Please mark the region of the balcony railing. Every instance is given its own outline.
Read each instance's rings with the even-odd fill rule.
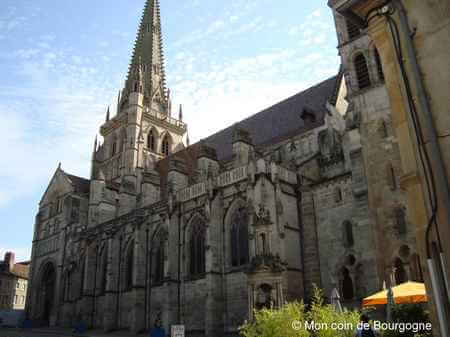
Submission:
[[[161,121],[163,121],[169,124],[181,129],[186,130],[186,124],[183,122],[167,115],[151,109],[147,107],[144,109],[144,113],[149,115]]]

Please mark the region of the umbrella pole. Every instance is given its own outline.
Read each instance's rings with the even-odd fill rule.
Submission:
[[[427,262],[430,276],[432,285],[433,295],[436,307],[439,320],[440,329],[441,331],[442,337],[448,337],[448,328],[443,306],[440,288],[437,278],[434,262],[431,258],[427,258]]]
[[[392,320],[392,310],[394,302],[393,292],[391,286],[389,286],[387,293],[387,307],[386,305],[387,316],[386,318],[387,322],[391,322]]]

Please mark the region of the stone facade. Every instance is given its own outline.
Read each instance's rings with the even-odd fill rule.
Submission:
[[[12,252],[7,252],[3,261],[0,261],[0,310],[24,310],[25,306],[28,287],[28,278],[29,262],[25,262],[15,263],[15,254]]]
[[[298,299],[310,300],[314,283],[328,294],[336,287],[349,307],[358,305],[362,297],[379,289],[387,278],[399,281],[421,277],[408,270],[414,251],[414,226],[405,216],[406,201],[396,182],[399,173],[399,151],[390,126],[391,114],[384,85],[371,64],[369,68],[374,81],[363,91],[355,89],[355,76],[349,60],[358,49],[370,57],[372,50],[366,35],[351,42],[342,40],[346,30],[336,16],[343,66],[337,75],[195,144],[186,147],[181,140],[187,129],[181,109],[177,120],[172,117],[169,91],[165,88],[158,0],[147,1],[125,88],[120,94],[117,115],[110,119],[110,110],[100,130],[104,143],[94,145],[90,180],[70,175],[58,167],[39,205],[32,251],[31,288],[27,313],[30,318],[53,325],[68,326],[80,320],[108,331],[125,328],[137,332],[150,328],[159,318],[168,331],[171,324],[185,323],[188,336],[210,336],[237,335],[239,325],[252,316],[254,309]],[[381,240],[385,231],[396,232],[390,240]]]

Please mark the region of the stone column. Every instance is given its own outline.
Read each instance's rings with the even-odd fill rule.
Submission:
[[[301,205],[298,206],[301,209],[303,238],[303,246],[304,266],[303,266],[305,285],[304,283],[305,295],[306,298],[310,298],[313,294],[313,283],[319,287],[321,286],[321,282],[320,257],[319,253],[318,240],[315,209],[314,202],[314,196],[312,190],[308,187],[302,187],[301,194]]]
[[[119,245],[118,241],[112,238],[108,238],[108,247],[107,268],[106,287],[104,301],[103,324],[103,330],[108,332],[116,328],[116,298],[117,288],[118,254]]]
[[[223,300],[223,281],[221,273],[221,264],[222,240],[220,239],[222,234],[222,226],[214,226],[214,224],[220,224],[223,217],[223,212],[219,198],[215,198],[211,203],[210,219],[208,219],[208,246],[206,252],[206,274],[207,294],[205,304],[205,336],[222,336],[224,329],[223,314],[225,310]]]
[[[137,333],[141,331],[145,328],[144,306],[145,306],[145,244],[145,235],[140,235],[140,230],[135,228],[134,235],[134,252],[133,271],[134,269],[133,281],[132,300],[133,302],[130,327],[133,333]],[[140,242],[140,237],[144,238],[144,242]]]

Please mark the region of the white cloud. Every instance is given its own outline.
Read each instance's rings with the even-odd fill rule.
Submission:
[[[177,74],[188,67],[191,71],[183,76],[178,76],[171,86],[175,105],[182,103],[184,107],[184,112],[185,119],[189,126],[190,141],[196,141],[222,129],[280,101],[336,73],[337,69],[333,61],[318,53],[313,53],[300,57],[299,53],[293,50],[281,50],[233,60],[222,64],[212,63],[206,66],[206,70],[200,70],[199,64],[187,54],[181,59],[176,68],[172,70],[168,77],[170,82],[171,74]],[[311,77],[288,77],[294,72],[299,72],[306,67],[311,69]],[[324,66],[330,62],[332,66]],[[198,56],[199,61],[203,58]]]
[[[0,208],[5,207],[13,200],[33,195],[38,189],[42,191],[59,162],[71,173],[85,176],[89,170],[90,151],[93,140],[103,117],[107,102],[114,100],[110,93],[115,91],[109,81],[103,81],[102,76],[98,76],[99,70],[98,65],[91,63],[89,59],[76,56],[68,57],[69,53],[63,50],[28,49],[10,53],[20,56],[18,66],[20,76],[26,79],[15,87],[0,87],[0,132],[3,136],[0,145],[0,151],[8,160],[0,166]]]

